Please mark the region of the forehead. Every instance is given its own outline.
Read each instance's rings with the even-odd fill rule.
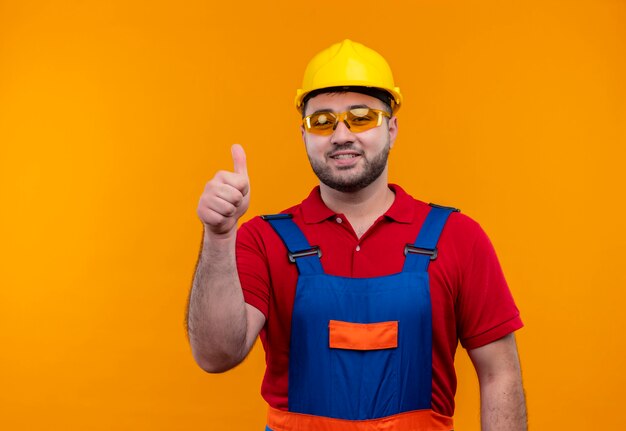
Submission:
[[[306,110],[309,113],[321,110],[327,110],[335,112],[342,112],[348,110],[352,107],[359,105],[363,105],[377,109],[384,109],[385,107],[382,101],[376,98],[364,94],[351,92],[346,92],[344,93],[326,93],[320,94],[308,100]]]

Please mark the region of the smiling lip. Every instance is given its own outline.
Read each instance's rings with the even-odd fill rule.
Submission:
[[[327,157],[337,160],[347,160],[355,158],[361,155],[360,153],[356,151],[346,150],[342,150],[340,151],[336,151],[328,155],[330,156]]]
[[[359,159],[361,155],[359,152],[352,150],[341,150],[332,152],[328,157],[333,160],[335,165],[339,168],[347,168],[351,167],[355,165]]]

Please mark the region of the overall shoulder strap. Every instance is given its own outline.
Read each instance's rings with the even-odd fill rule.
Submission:
[[[412,272],[420,272],[427,271],[430,261],[437,258],[437,244],[442,231],[448,218],[452,212],[460,212],[455,208],[442,206],[434,204],[430,204],[431,208],[422,226],[414,244],[406,244],[404,252],[406,257],[403,271]]]
[[[288,258],[291,262],[296,264],[300,275],[311,274],[321,274],[324,272],[320,262],[321,252],[319,246],[311,246],[299,227],[293,222],[291,214],[274,214],[260,216],[263,220],[267,221],[279,236],[288,250]]]

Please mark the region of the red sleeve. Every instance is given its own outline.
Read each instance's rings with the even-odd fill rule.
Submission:
[[[245,302],[253,306],[262,312],[267,320],[269,305],[270,280],[268,263],[265,251],[265,246],[260,233],[258,224],[262,220],[257,217],[242,225],[237,232],[236,249],[236,256],[238,273],[244,296]]]
[[[523,325],[494,249],[488,237],[479,225],[475,223],[476,231],[474,242],[464,268],[456,306],[457,310],[457,324],[458,336],[463,347],[467,349],[477,348],[490,343],[522,327]]]

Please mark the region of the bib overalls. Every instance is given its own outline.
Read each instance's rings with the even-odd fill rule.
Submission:
[[[289,214],[263,216],[282,239],[288,250],[290,260],[297,265],[299,275],[296,290],[291,327],[288,391],[288,412],[269,407],[267,431],[450,431],[453,427],[451,418],[431,411],[432,379],[432,312],[427,269],[430,261],[436,258],[438,240],[448,217],[455,209],[431,205],[431,209],[414,243],[405,247],[405,263],[400,273],[374,278],[350,278],[325,274],[320,261],[321,249],[310,245]]]

